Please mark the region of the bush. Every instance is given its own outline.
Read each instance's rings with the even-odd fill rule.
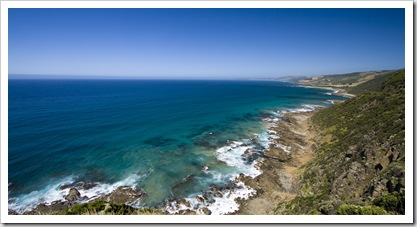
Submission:
[[[100,211],[105,209],[106,203],[103,201],[95,201],[91,202],[82,204],[76,204],[66,211],[64,211],[64,214],[69,215],[75,215],[92,214],[96,214]]]
[[[388,194],[386,194],[376,198],[373,202],[374,205],[382,207],[386,210],[392,212],[402,214],[406,213],[405,212],[405,199],[404,190],[402,190],[401,193],[396,192]]]
[[[59,214],[68,215],[145,215],[160,214],[164,214],[161,210],[149,208],[140,209],[136,209],[130,206],[123,204],[118,204],[110,203],[102,201],[93,201],[88,203],[80,204],[75,204],[69,209]]]
[[[322,213],[316,209],[314,209],[310,211],[309,214],[312,215],[321,215]]]
[[[371,205],[373,206],[360,206],[354,205],[342,204],[338,209],[337,213],[341,215],[385,215],[389,213],[382,208],[377,206]]]

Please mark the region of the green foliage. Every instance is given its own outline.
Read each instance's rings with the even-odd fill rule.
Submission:
[[[73,205],[71,208],[66,211],[64,211],[64,214],[69,215],[73,215],[92,214],[97,214],[99,211],[104,210],[106,203],[103,201],[94,201],[89,203],[77,204]]]
[[[164,214],[161,210],[149,208],[139,209],[134,208],[130,206],[123,204],[118,204],[110,203],[102,201],[93,201],[88,203],[78,204],[73,205],[70,209],[59,213],[65,215],[134,215],[138,214],[143,215]]]
[[[400,90],[399,92],[369,92],[346,101],[342,104],[333,106],[325,109],[314,115],[312,118],[313,123],[326,132],[330,131],[336,143],[332,145],[331,150],[337,149],[341,152],[347,150],[349,145],[357,145],[361,146],[368,142],[363,139],[365,135],[370,135],[375,142],[382,142],[389,141],[396,144],[404,142],[405,124],[404,120],[405,116],[405,92]],[[404,84],[404,70],[396,73],[392,73],[389,81],[393,81],[394,84],[385,83],[383,88],[395,86],[396,87],[402,87],[398,82],[399,78],[402,76]]]
[[[322,213],[316,209],[314,209],[310,211],[309,214],[312,215],[321,215]]]
[[[390,76],[385,75],[393,71],[387,70],[381,70],[383,71],[378,71],[358,72],[346,74],[327,75],[311,78],[313,77],[307,77],[297,78],[295,82],[301,82],[306,85],[314,86],[333,87],[342,87],[350,93],[355,94],[360,94],[369,91],[378,91],[384,81]],[[358,83],[362,83],[356,86],[351,86]]]
[[[405,122],[405,97],[404,86],[405,80],[404,69],[399,71],[386,73],[373,83],[380,85],[378,89],[372,88],[373,91],[364,93],[344,102],[322,110],[315,114],[311,119],[312,123],[319,133],[319,137],[323,139],[323,143],[317,145],[315,157],[309,163],[305,164],[305,172],[300,177],[300,189],[299,196],[290,201],[280,204],[276,210],[276,214],[315,214],[319,212],[323,214],[389,214],[404,214],[404,194],[400,194],[400,188],[404,188]],[[373,179],[377,181],[383,180],[382,189],[378,193],[396,192],[377,198],[372,202],[370,187]],[[376,171],[376,166],[387,162],[391,153],[391,157],[388,164]],[[391,185],[386,187],[387,181]],[[361,206],[367,204],[370,206]],[[385,81],[380,80],[382,77]]]
[[[389,214],[383,208],[376,206],[360,206],[354,205],[342,204],[338,209],[337,214],[342,215],[384,215]]]
[[[360,94],[367,92],[374,91],[380,91],[381,87],[382,87],[384,82],[391,77],[393,73],[391,72],[388,72],[384,73],[376,75],[374,79],[368,81],[353,87],[346,88],[345,90],[349,93],[357,95]]]
[[[374,199],[373,204],[377,206],[382,207],[387,211],[402,214],[406,213],[405,212],[405,194],[403,189],[399,194],[399,192],[395,192],[383,195]]]
[[[388,88],[392,88],[389,90],[402,91],[403,91],[405,87],[404,78],[405,70],[403,69],[404,70],[400,70],[394,73],[394,75],[389,78],[383,83],[382,90],[387,90]]]

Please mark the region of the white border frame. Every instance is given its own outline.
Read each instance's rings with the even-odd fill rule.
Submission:
[[[414,198],[413,181],[413,127],[413,83],[413,1],[139,1],[36,1],[1,1],[1,8],[1,85],[1,150],[1,223],[8,223],[353,223],[413,223],[413,216],[414,212],[413,201],[409,198]],[[405,59],[406,91],[406,111],[405,118],[407,123],[406,130],[406,188],[406,211],[406,215],[366,216],[354,216],[332,215],[328,216],[318,215],[240,215],[200,216],[167,215],[115,216],[108,215],[100,216],[72,216],[50,215],[8,215],[8,193],[5,189],[8,184],[8,12],[8,8],[405,8]]]

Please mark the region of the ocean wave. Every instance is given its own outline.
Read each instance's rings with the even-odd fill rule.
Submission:
[[[278,113],[295,113],[310,112],[316,110],[318,107],[322,107],[322,105],[303,104],[300,108],[292,108],[278,111]]]
[[[183,214],[188,211],[188,212],[193,211],[197,214],[207,214],[207,209],[211,215],[222,215],[237,212],[240,206],[237,200],[245,200],[257,194],[255,190],[247,186],[242,182],[237,182],[232,185],[222,189],[212,188],[212,190],[208,192],[201,194],[197,194],[191,197],[169,201],[166,202],[164,209],[170,214]]]
[[[110,193],[116,189],[121,186],[127,186],[133,188],[135,188],[137,184],[141,179],[146,177],[142,175],[132,174],[122,180],[112,184],[96,182],[91,182],[94,186],[87,188],[82,188],[81,184],[75,184],[77,177],[71,176],[64,178],[59,181],[50,184],[43,189],[38,191],[34,191],[28,194],[25,194],[17,197],[9,198],[8,205],[9,209],[21,214],[25,212],[33,210],[38,204],[42,204],[49,205],[55,201],[65,201],[65,196],[68,194],[71,187],[64,187],[67,185],[74,185],[73,187],[77,188],[83,198],[81,202],[87,202],[92,200],[100,196],[105,195]]]

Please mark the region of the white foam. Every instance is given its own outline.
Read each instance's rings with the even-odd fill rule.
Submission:
[[[65,201],[64,197],[69,193],[70,188],[60,190],[60,186],[67,184],[71,184],[75,182],[75,177],[71,176],[49,185],[43,189],[38,191],[34,191],[28,194],[13,198],[10,198],[9,209],[13,210],[19,213],[23,213],[31,210],[35,208],[38,204],[42,203],[48,205],[55,201]],[[101,183],[97,183],[95,187],[89,189],[85,189],[77,188],[81,195],[81,197],[86,196],[89,198],[82,202],[87,202],[92,200],[102,195],[110,193],[116,189],[121,186],[126,186],[134,188],[136,184],[143,176],[132,174],[125,179],[112,184]]]
[[[225,146],[220,148],[216,150],[216,158],[221,161],[226,163],[227,165],[232,166],[237,168],[239,172],[244,174],[248,176],[254,177],[259,175],[262,173],[255,166],[256,162],[254,162],[250,165],[246,164],[242,156],[245,152],[245,151],[250,150],[254,147],[250,146],[235,146],[231,145],[233,146]]]
[[[126,186],[134,188],[139,180],[141,179],[141,175],[132,174],[125,178],[125,179],[112,184],[105,184],[99,183],[94,187],[86,190],[84,189],[79,189],[81,196],[86,196],[90,199],[86,200],[89,201],[102,195],[108,194],[115,190],[116,189],[121,186]]]
[[[40,203],[49,204],[54,201],[64,201],[64,196],[68,194],[69,189],[63,190],[59,190],[59,188],[62,184],[70,182],[72,184],[74,176],[69,177],[65,178],[58,182],[54,182],[54,183],[49,185],[42,190],[36,191],[32,191],[31,193],[27,194],[17,197],[13,198],[9,198],[8,208],[15,211],[19,213],[23,213],[31,210],[36,207]]]
[[[247,186],[244,183],[240,182],[236,184],[239,187],[232,190],[227,190],[223,191],[223,196],[219,198],[215,198],[215,202],[208,205],[207,207],[212,213],[212,215],[219,215],[231,213],[238,211],[239,207],[239,204],[235,200],[240,199],[245,200],[252,196],[256,194],[255,190]]]
[[[212,175],[211,179],[216,180],[214,181],[221,183],[219,182],[223,182],[229,178],[230,177],[228,177],[225,175],[213,170],[209,170],[205,172],[209,173],[208,174]]]
[[[183,203],[178,204],[177,201],[173,201],[167,204],[165,208],[166,211],[171,214],[177,214],[183,211],[188,210],[192,210],[199,214],[204,214],[202,210],[205,207],[210,210],[212,215],[220,215],[232,213],[238,211],[239,207],[240,206],[236,200],[240,199],[245,200],[256,194],[256,190],[252,189],[241,182],[237,182],[231,189],[225,189],[219,192],[223,195],[220,197],[211,196],[209,200],[200,201],[195,197],[204,197],[200,194],[193,197],[185,198],[189,206]]]
[[[259,134],[258,140],[261,145],[266,149],[268,149],[270,145],[274,143],[274,139],[276,139],[280,138],[280,136],[272,134],[271,134],[268,132],[273,130],[267,130]],[[275,130],[274,132],[276,133]]]
[[[309,112],[313,111],[319,107],[323,107],[320,105],[304,104],[300,106],[302,107],[301,108],[297,108],[282,110],[278,112],[282,113],[298,113]]]
[[[283,150],[284,152],[289,153],[291,152],[291,146],[286,146],[278,143],[277,142],[274,146]]]
[[[327,100],[327,102],[330,102],[328,103],[334,104],[334,101],[332,100]]]

